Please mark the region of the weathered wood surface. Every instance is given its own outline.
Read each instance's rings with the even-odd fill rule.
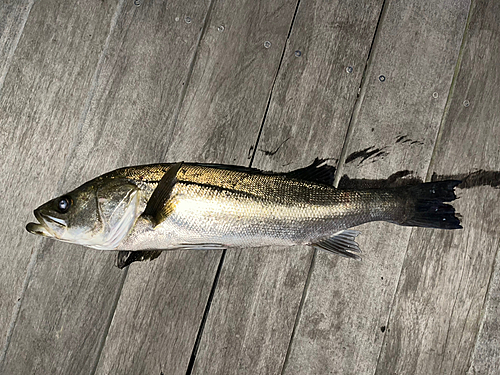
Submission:
[[[301,1],[290,36],[273,92],[269,109],[257,149],[253,166],[267,170],[283,170],[308,165],[315,157],[338,158],[341,150],[375,30],[382,2],[375,1],[360,9],[353,2]],[[194,367],[194,374],[277,374],[282,370],[313,255],[311,248],[277,249],[266,248],[249,250],[228,249]],[[352,73],[347,72],[346,67],[353,67]]]
[[[463,217],[463,230],[450,232],[413,229],[384,340],[384,345],[376,373],[449,374],[465,374],[471,366],[471,355],[473,351],[500,239],[498,228],[500,213],[500,191],[485,187],[460,191],[460,200],[454,205]],[[464,43],[460,69],[430,167],[428,173],[449,174],[461,173],[479,169],[498,170],[500,166],[500,115],[498,86],[500,82],[500,23],[500,7],[497,2],[476,1],[471,12],[470,23]],[[499,370],[498,361],[500,349],[493,340],[483,348],[479,347],[478,355],[489,353],[485,359],[478,356],[471,373],[496,374]],[[498,290],[490,299],[491,306],[483,328],[483,338],[498,336],[498,327],[488,325],[497,320]]]
[[[425,177],[453,76],[468,12],[468,1],[463,1],[457,7],[457,1],[416,1],[408,2],[386,1],[361,90],[359,106],[355,112],[347,142],[346,155],[370,147],[383,149],[386,155],[364,161],[360,158],[340,166],[340,172],[359,178],[386,178],[395,171],[407,169],[412,170],[420,177]],[[358,227],[362,234],[357,238],[363,252],[363,261],[355,262],[335,257],[323,252],[318,252],[309,285],[284,374],[323,374],[327,373],[350,374],[373,374],[379,355],[384,334],[381,327],[386,326],[411,229],[384,223],[371,223]],[[403,135],[419,143],[396,143],[396,138]],[[438,92],[438,98],[433,98],[433,92]]]
[[[460,74],[458,78],[454,106],[457,112],[450,111],[448,123],[452,124],[456,122],[465,128],[474,142],[466,146],[468,162],[472,168],[482,167],[486,169],[500,170],[500,108],[498,104],[500,100],[500,11],[500,3],[493,1],[478,1],[473,8]],[[472,245],[475,259],[485,250],[482,246],[490,246],[487,250],[489,262],[494,261],[493,273],[489,281],[488,290],[482,311],[481,326],[477,337],[471,365],[468,370],[468,374],[496,374],[500,368],[500,264],[499,260],[500,244],[498,225],[500,214],[500,191],[484,190],[484,201],[481,192],[471,192],[473,200],[470,221],[478,220],[473,223],[478,245]],[[471,112],[466,112],[460,105],[469,100]],[[487,277],[487,268],[483,268],[479,280],[484,282]],[[484,215],[485,225],[479,228],[483,220],[477,216],[478,211]],[[462,153],[452,150],[463,159]],[[458,139],[459,133],[454,135],[453,139]],[[479,125],[475,130],[473,123]],[[450,155],[448,151],[442,158]],[[493,260],[494,253],[497,257]],[[458,169],[459,165],[453,166]]]
[[[127,272],[113,268],[114,255],[39,239],[22,231],[36,205],[97,175],[122,165],[179,160],[248,164],[264,169],[286,170],[304,166],[317,157],[341,159],[339,176],[384,178],[398,170],[411,169],[418,175],[463,173],[475,168],[498,170],[499,8],[494,0],[474,2],[460,64],[456,64],[469,9],[469,0],[332,2],[307,0],[295,1],[230,3],[225,1],[170,2],[145,0],[65,3],[43,0],[35,2],[23,27],[31,2],[15,6],[2,2],[0,33],[0,65],[6,80],[0,90],[0,153],[5,181],[1,186],[3,215],[0,260],[0,334],[7,338],[0,373],[198,374],[291,373],[447,373],[494,374],[500,362],[498,343],[499,266],[492,275],[498,250],[498,191],[487,188],[463,190],[456,205],[464,216],[464,230],[455,233],[399,228],[390,224],[366,224],[359,239],[365,258],[360,264],[306,248],[245,250],[197,252],[173,251],[151,262],[133,264]],[[372,147],[381,149],[367,159],[345,160],[350,153]],[[199,332],[208,302],[210,308],[203,331]],[[202,334],[198,349],[193,351],[198,334]],[[212,302],[208,300],[218,274]]]
[[[82,123],[73,152],[67,156],[62,182],[58,188],[60,194],[95,176],[120,166],[158,160],[168,145],[168,134],[174,125],[172,114],[176,112],[190,71],[190,63],[195,53],[204,19],[209,7],[209,1],[187,3],[181,2],[166,2],[145,3],[138,7],[132,2],[122,2],[112,7],[113,22],[100,22],[105,25],[104,36],[97,51],[102,52],[100,63],[92,64],[92,73],[96,71],[91,88],[84,89],[89,99],[85,114],[81,108]],[[92,373],[97,363],[126,273],[114,267],[114,253],[105,253],[45,240],[39,251],[4,363],[4,373],[13,374],[32,373],[85,374]],[[189,285],[179,285],[176,291],[184,293],[171,297],[194,315],[193,322],[186,321],[185,340],[194,340],[208,294],[200,294],[201,303],[185,304],[185,293],[197,295],[204,284],[193,277]],[[195,270],[201,261],[181,253],[176,260]],[[37,189],[38,202],[29,202],[28,206],[34,207],[55,193]],[[60,134],[78,127],[78,117],[64,128],[58,128]],[[199,272],[215,272],[217,263],[210,267],[209,260]],[[53,165],[63,165],[40,155],[40,159]],[[193,325],[193,336],[189,337],[189,324]],[[189,15],[194,22],[186,23],[184,17]],[[84,13],[80,11],[73,16],[80,19]],[[215,254],[205,254],[203,259],[207,260]],[[40,188],[52,185],[47,180]],[[96,18],[96,9],[91,12]],[[43,164],[40,169],[49,169]],[[211,279],[207,286],[210,291]],[[81,26],[71,32],[81,30]]]
[[[112,3],[102,4],[98,1],[89,3],[68,2],[63,5],[57,1],[42,1],[34,5],[10,64],[0,95],[0,170],[4,178],[0,186],[1,224],[2,228],[0,259],[0,331],[3,349],[6,335],[10,334],[9,324],[17,318],[17,302],[21,301],[26,273],[31,271],[30,253],[36,254],[36,250],[41,243],[40,239],[25,235],[24,227],[32,215],[32,210],[44,200],[54,194],[64,166],[60,161],[67,159],[69,147],[75,138],[77,125],[84,107],[87,95],[116,4]],[[35,338],[34,324],[25,338],[30,344],[21,347],[29,355],[35,355],[28,348],[38,345]],[[40,305],[32,311],[41,320]],[[77,31],[85,37],[67,38]],[[21,22],[23,15],[11,16]],[[18,10],[23,12],[25,7],[19,6]],[[31,263],[36,260],[32,256]]]
[[[0,91],[2,86],[13,56],[24,28],[25,22],[33,5],[33,0],[27,0],[19,1],[17,0],[5,0],[0,3]]]
[[[14,52],[17,46],[24,27],[24,20],[27,16],[31,7],[28,1],[21,2],[15,1],[5,2],[0,3],[0,98],[5,77],[10,66]],[[0,288],[0,322],[0,336],[2,339],[6,337],[11,316],[11,312],[16,302],[16,298],[23,280],[23,272],[16,273],[15,267],[3,267],[7,270],[3,278],[0,274],[0,283],[7,288]],[[2,160],[6,160],[6,146],[8,137],[13,133],[14,129],[9,132],[8,127],[0,126],[0,155]],[[6,265],[10,260],[10,256],[4,252],[0,252],[0,265]],[[0,354],[0,363],[3,356],[3,344],[2,342]],[[27,261],[19,266],[24,269],[26,267]],[[8,208],[2,206],[3,210]],[[8,242],[2,243],[3,246]]]
[[[230,2],[214,2],[208,19],[205,32],[201,40],[193,70],[176,124],[170,131],[166,161],[182,160],[205,161],[242,165],[249,164],[249,151],[255,147],[269,95],[280,61],[295,8],[294,3],[282,1],[252,1],[238,4],[237,10]],[[196,334],[201,322],[201,314],[195,316],[191,310],[200,308],[203,313],[221,254],[214,252],[163,256],[149,264],[132,265],[116,310],[97,370],[99,374],[117,373],[138,374],[152,373],[187,374]],[[268,49],[264,44],[267,40],[272,44]],[[133,308],[135,318],[131,320],[131,308]],[[267,309],[274,310],[274,305],[268,304]],[[183,265],[186,261],[191,261],[190,265]],[[179,297],[173,300],[172,295]]]

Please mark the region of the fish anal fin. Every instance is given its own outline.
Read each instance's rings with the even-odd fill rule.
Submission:
[[[183,163],[175,163],[165,173],[159,182],[156,188],[153,192],[147,204],[142,216],[151,218],[152,223],[154,228],[161,223],[172,212],[173,208],[172,202],[169,202],[173,188],[177,181],[176,175]]]
[[[116,256],[115,265],[120,269],[122,269],[134,262],[139,261],[144,261],[149,259],[150,261],[156,259],[162,252],[162,250],[146,250],[142,251],[119,251]]]
[[[362,252],[361,251],[358,244],[355,240],[355,237],[361,233],[359,231],[351,230],[344,230],[334,234],[334,235],[330,237],[314,243],[311,245],[320,249],[337,254],[341,256],[350,258],[358,260],[361,260],[361,256],[358,254]]]

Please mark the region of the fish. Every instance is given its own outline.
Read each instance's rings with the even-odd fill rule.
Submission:
[[[357,189],[342,189],[333,187],[335,168],[319,158],[310,165],[287,173],[268,172],[252,168],[215,164],[189,163],[168,163],[126,167],[102,175],[61,196],[51,200],[33,211],[38,223],[28,223],[25,229],[32,234],[97,249],[118,251],[116,265],[122,269],[134,261],[153,260],[164,251],[176,249],[208,250],[213,249],[306,245],[353,259],[361,259],[361,250],[355,239],[361,233],[351,228],[367,222],[384,221],[403,226],[445,229],[461,229],[460,219],[453,206],[447,203],[456,200],[455,187],[462,181],[456,180],[436,181],[407,186]]]

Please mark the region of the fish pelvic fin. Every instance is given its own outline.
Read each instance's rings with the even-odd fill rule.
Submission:
[[[138,261],[153,260],[157,258],[162,252],[162,250],[146,250],[142,251],[119,251],[116,256],[115,265],[117,268],[122,269],[134,262]]]
[[[448,181],[431,182],[413,186],[407,188],[410,195],[414,201],[414,208],[406,216],[405,220],[399,225],[408,226],[445,229],[461,229],[460,220],[455,214],[454,207],[443,202],[451,202],[457,198],[453,189],[462,182],[458,180],[446,180]]]
[[[333,236],[311,244],[313,247],[333,253],[345,257],[358,260],[361,260],[361,256],[358,254],[362,252],[361,251],[358,244],[355,239],[361,232],[354,230],[343,230],[336,233]]]
[[[172,165],[165,173],[159,182],[156,188],[153,192],[142,215],[144,217],[148,217],[151,221],[154,228],[164,220],[171,212],[173,208],[169,203],[169,202],[173,188],[177,181],[176,175],[183,163],[181,162]]]

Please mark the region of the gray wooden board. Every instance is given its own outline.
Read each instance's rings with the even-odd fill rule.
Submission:
[[[359,105],[354,113],[351,135],[347,140],[347,154],[370,147],[383,149],[386,156],[364,160],[358,159],[344,165],[341,171],[351,177],[384,178],[401,169],[413,169],[418,176],[425,177],[450,87],[468,13],[468,1],[414,1],[408,2],[386,1],[362,88]],[[288,360],[284,374],[323,374],[328,373],[351,374],[372,374],[375,370],[383,338],[382,329],[386,324],[402,265],[411,229],[384,223],[371,223],[358,227],[362,234],[357,238],[363,252],[363,261],[357,262],[337,258],[322,252],[318,252]],[[403,135],[418,143],[396,143],[396,138]]]
[[[96,374],[185,374],[197,333],[212,285],[220,257],[221,251],[201,251],[179,250],[163,254],[153,262],[135,263],[129,271],[97,368]]]
[[[10,321],[17,316],[15,306],[22,296],[23,282],[30,259],[30,253],[40,245],[40,239],[27,233],[24,228],[27,222],[33,218],[32,209],[55,193],[55,187],[63,169],[63,164],[57,161],[67,158],[68,148],[75,136],[76,126],[79,120],[98,60],[102,45],[105,41],[115,6],[112,2],[103,4],[99,1],[83,4],[76,2],[68,2],[63,6],[59,1],[38,1],[33,7],[14,55],[1,92],[0,105],[0,171],[4,177],[0,189],[2,214],[0,220],[2,228],[0,259],[0,335],[3,349]],[[68,38],[73,29],[83,33],[84,37]],[[11,15],[21,23],[22,15]],[[22,6],[16,9],[23,12]]]
[[[10,65],[11,60],[18,43],[20,37],[24,28],[25,22],[33,4],[33,0],[25,0],[21,1],[17,0],[3,0],[0,4],[0,91]]]
[[[112,15],[116,8],[116,16],[110,33],[110,22],[103,20],[97,5],[91,8],[91,20],[104,26],[105,34],[94,48],[103,53],[90,92],[88,87],[74,86],[66,80],[65,87],[75,90],[80,102],[85,103],[84,93],[89,95],[88,112],[73,108],[74,102],[61,101],[61,105],[50,108],[56,112],[50,122],[43,121],[45,128],[52,124],[58,130],[49,132],[50,140],[46,146],[69,148],[71,139],[58,138],[58,134],[75,133],[81,112],[83,124],[73,152],[48,158],[46,153],[28,154],[27,161],[33,165],[25,174],[34,178],[40,170],[53,174],[56,166],[58,171],[64,166],[64,174],[57,192],[46,187],[57,184],[57,180],[36,181],[34,197],[25,206],[32,208],[58,193],[67,191],[95,176],[120,166],[157,160],[169,143],[167,135],[173,125],[173,115],[178,109],[184,83],[188,77],[209,1],[187,3],[181,2],[146,2],[137,7],[131,2],[123,2],[107,11]],[[96,366],[121,287],[125,273],[114,266],[114,253],[101,252],[47,240],[42,243],[26,291],[5,361],[4,374],[38,373],[71,374],[89,374]],[[48,51],[45,60],[60,56],[49,48],[52,42],[64,54],[58,74],[63,77],[71,72],[79,73],[80,67],[75,68],[69,63],[75,59],[90,63],[80,53],[88,48],[76,41],[92,39],[85,26],[90,22],[86,17],[89,4],[76,5],[65,11],[45,5],[42,10],[59,16],[57,20],[48,24],[57,31],[57,38],[50,32],[45,46],[40,39],[40,24],[36,29],[41,50]],[[185,292],[197,296],[185,307],[192,312],[193,321],[185,320],[186,339],[193,343],[208,295],[196,295],[203,288],[204,282],[215,274],[217,264],[210,261],[212,254],[204,255],[203,268],[198,270],[202,279],[193,278],[186,290],[184,285],[178,287],[176,295],[171,295],[172,300],[185,304]],[[178,253],[171,262],[186,262],[186,267],[193,269],[200,264],[200,260]],[[42,81],[58,81],[58,77],[46,76],[49,71],[42,69],[38,72]],[[80,20],[83,24],[61,28],[68,20]],[[31,15],[42,24],[48,15],[35,13]],[[31,126],[35,136],[42,134],[44,130]],[[188,24],[183,20],[187,14],[194,21]],[[72,119],[67,111],[77,111]],[[61,119],[71,118],[60,126]],[[96,70],[97,57],[91,67]],[[43,60],[38,63],[38,69],[45,64]],[[30,86],[26,83],[23,88],[28,91]],[[21,220],[29,218],[26,213]],[[191,325],[192,336],[188,334]]]
[[[468,152],[471,157],[476,155],[479,151],[484,152],[482,158],[470,165],[474,168],[478,165],[493,170],[499,170],[500,140],[499,128],[500,118],[499,106],[500,96],[498,89],[500,82],[500,3],[491,0],[477,2],[472,14],[464,57],[457,87],[462,94],[462,98],[457,93],[456,106],[460,107],[460,99],[469,100],[472,104],[472,112],[460,120],[460,124],[472,126],[467,120],[476,122],[480,128],[475,131],[477,142],[475,148],[471,147]],[[489,286],[482,317],[481,326],[476,342],[471,365],[469,369],[469,374],[496,374],[500,366],[500,273],[498,224],[500,201],[499,191],[485,190],[486,195],[491,203],[482,201],[480,191],[475,194],[474,201],[478,206],[482,203],[485,208],[485,216],[488,226],[479,233],[486,231],[487,240],[492,247],[489,252],[496,250],[495,268]],[[481,246],[475,246],[475,251],[482,252]],[[450,117],[449,124],[459,120]],[[486,134],[479,135],[480,130]],[[457,111],[458,116],[463,111]],[[485,275],[481,275],[484,281]]]
[[[493,283],[490,288],[489,304],[472,369],[471,358],[484,309],[485,299],[499,245],[500,190],[488,186],[459,191],[460,198],[454,205],[463,217],[463,230],[453,232],[413,230],[384,340],[383,348],[376,373],[449,374],[464,374],[469,370],[474,374],[498,374],[500,351],[498,344],[498,286]],[[448,110],[429,171],[444,174],[466,173],[479,169],[500,170],[500,115],[498,86],[500,82],[500,6],[495,0],[475,1],[471,13],[470,22],[463,49],[463,56]]]
[[[271,89],[280,61],[295,8],[293,4],[285,2],[248,1],[235,8],[234,4],[223,1],[214,3],[200,45],[177,122],[169,131],[165,161],[207,161],[243,165],[248,164],[248,152],[257,139]],[[190,308],[204,309],[205,305],[198,302],[207,300],[214,277],[214,270],[221,256],[220,252],[209,251],[208,253],[196,253],[175,257],[170,254],[158,258],[153,263],[133,264],[130,268],[110,329],[97,370],[99,374],[116,373],[139,374],[148,373],[185,374],[188,367],[196,333],[192,331],[191,322],[195,321],[197,330],[201,322],[201,316],[191,312]],[[181,274],[168,271],[173,267],[180,267],[185,271]],[[130,312],[131,306],[137,306],[142,305],[136,309],[137,315],[132,318]],[[270,49],[263,46],[266,41],[271,41]],[[192,17],[193,24],[201,21]],[[171,294],[179,296],[175,301]],[[191,261],[189,266],[183,263]],[[154,316],[157,311],[161,316]]]
[[[355,101],[380,11],[382,2],[370,2],[358,7],[352,2],[331,3],[326,1],[301,1],[276,82],[253,166],[268,170],[282,170],[308,165],[316,156],[338,158]],[[290,249],[231,249],[227,252],[196,359],[193,374],[275,374],[281,372],[313,253],[310,248],[297,248]],[[345,71],[348,66],[354,67],[352,74]],[[295,51],[300,51],[300,56],[296,56]]]

